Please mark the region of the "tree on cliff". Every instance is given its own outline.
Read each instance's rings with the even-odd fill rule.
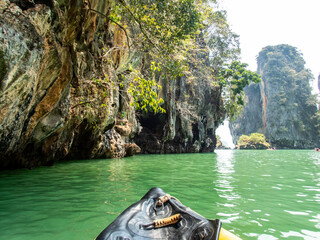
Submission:
[[[144,66],[137,66],[135,61],[130,61],[121,66],[121,83],[133,97],[135,107],[145,111],[152,110],[156,112],[165,110],[161,106],[163,101],[157,94],[159,87],[156,80],[160,78],[169,79],[175,79],[183,74],[187,69],[187,56],[190,55],[188,51],[192,49],[197,35],[200,31],[205,13],[204,6],[202,1],[187,0],[179,0],[175,1],[167,0],[163,1],[153,0],[119,0],[110,2],[110,9],[108,19],[113,23],[120,27],[126,34],[126,38],[127,42],[121,44],[120,48],[130,52],[131,55],[139,55],[143,58]],[[113,51],[119,51],[119,49],[113,49]]]
[[[144,60],[144,66],[139,68],[132,60],[120,67],[121,71],[119,82],[133,97],[133,105],[138,109],[146,111],[151,110],[155,112],[166,111],[162,108],[163,100],[157,95],[160,87],[157,83],[158,79],[174,80],[182,76],[195,80],[199,76],[193,75],[193,69],[202,69],[203,75],[209,81],[220,86],[223,93],[225,111],[230,118],[237,115],[243,107],[243,87],[252,81],[256,83],[259,79],[255,73],[245,70],[246,65],[236,61],[239,57],[240,52],[238,36],[232,32],[227,22],[225,11],[218,11],[214,9],[216,1],[186,0],[166,1],[152,0],[119,0],[110,2],[110,9],[107,19],[118,26],[126,34],[126,42],[122,42],[118,47],[108,51],[110,54],[115,51],[119,52],[124,50],[130,52],[133,48]],[[199,55],[209,57],[209,61],[199,59]],[[203,39],[203,46],[199,38]]]
[[[260,76],[255,72],[249,71],[251,70],[246,70],[247,64],[235,61],[229,65],[225,68],[221,69],[219,73],[220,84],[223,89],[224,105],[227,114],[230,120],[234,120],[242,111],[245,104],[244,97],[245,99],[244,88],[251,83],[259,83],[261,80]]]

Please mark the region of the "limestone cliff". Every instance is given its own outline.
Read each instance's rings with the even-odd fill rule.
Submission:
[[[121,27],[111,23],[106,17],[110,8],[110,1],[92,0],[50,1],[36,0],[32,1],[0,0],[0,7],[0,141],[0,168],[32,167],[42,165],[50,165],[62,159],[80,159],[124,157],[140,151],[154,153],[214,151],[215,143],[215,130],[222,118],[219,87],[212,85],[204,79],[193,85],[185,76],[169,82],[159,79],[163,86],[162,95],[165,101],[167,113],[154,115],[135,112],[134,108],[129,104],[131,96],[124,91],[119,79],[122,73],[127,71],[123,63],[131,62],[133,66],[142,67],[147,60],[137,53],[122,50],[123,43],[128,37]]]
[[[219,88],[213,86],[204,79],[196,85],[190,83],[183,77],[171,82],[163,87],[165,94],[165,101],[167,105],[167,115],[142,114],[139,118],[142,127],[142,131],[135,137],[135,141],[142,149],[142,153],[176,153],[199,152],[212,152],[216,145],[216,140],[215,131],[223,118],[220,108],[222,103],[219,95],[220,93]]]
[[[262,106],[263,100],[261,96],[260,88],[260,84],[253,83],[248,86],[244,88],[245,96],[245,106],[240,116],[234,121],[230,122],[230,131],[233,138],[233,142],[236,144],[238,139],[242,135],[249,135],[255,132],[263,132],[266,126],[263,121],[263,115]]]
[[[317,110],[316,106],[316,102],[312,100],[310,83],[313,78],[311,74],[304,66],[305,62],[297,49],[288,45],[280,45],[276,46],[268,46],[261,51],[258,57],[258,73],[262,75],[262,79],[261,83],[251,85],[246,88],[247,104],[241,116],[231,124],[231,132],[235,141],[243,134],[248,134],[257,132],[265,134],[268,142],[280,148],[313,148],[319,144],[319,140],[315,127],[314,116]]]

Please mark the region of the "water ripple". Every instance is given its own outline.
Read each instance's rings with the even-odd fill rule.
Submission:
[[[221,150],[214,154],[147,155],[123,159],[87,161],[77,161],[60,163],[53,167],[39,168],[31,171],[27,170],[8,171],[0,173],[0,230],[2,239],[19,240],[29,239],[38,240],[65,239],[93,239],[128,206],[137,201],[152,187],[158,186],[179,199],[182,203],[210,219],[218,218],[222,220],[224,228],[231,230],[244,239],[282,239],[287,237],[293,239],[320,239],[320,215],[318,209],[320,209],[320,155],[310,151],[237,151]]]

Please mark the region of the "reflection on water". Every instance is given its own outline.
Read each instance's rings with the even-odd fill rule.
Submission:
[[[230,176],[234,171],[234,160],[235,162],[234,155],[234,151],[226,150],[219,150],[221,151],[216,151],[217,155],[217,163],[216,168],[218,173],[222,175],[226,175]]]
[[[215,153],[209,154],[142,155],[124,159],[85,161],[79,161],[60,163],[53,167],[38,168],[31,171],[25,170],[6,171],[0,173],[0,238],[14,240],[93,239],[127,207],[138,200],[152,187],[158,186],[177,198],[184,204],[207,218],[220,218],[225,228],[232,231],[244,239],[305,239],[309,240],[320,239],[320,153],[312,151],[256,151],[220,150]]]
[[[308,158],[312,160],[316,166],[318,166],[320,169],[320,152],[314,151],[310,151],[312,152],[308,152]]]
[[[237,206],[236,199],[240,198],[240,196],[235,189],[234,185],[234,181],[233,174],[235,172],[234,167],[234,151],[220,150],[222,151],[217,151],[217,156],[215,170],[217,173],[217,177],[215,183],[214,181],[215,186],[215,190],[216,190],[220,198],[217,203],[219,209],[229,210],[225,212],[219,211],[217,214],[224,223],[230,223],[235,220],[239,219],[239,212],[235,212],[229,211],[233,208]]]

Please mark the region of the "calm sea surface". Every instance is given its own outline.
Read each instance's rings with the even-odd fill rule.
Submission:
[[[223,222],[223,227],[233,232],[244,239],[320,239],[320,153],[309,150],[282,150],[272,151],[220,150],[215,153],[207,154],[157,155],[143,155],[124,159],[76,161],[59,163],[52,167],[43,167],[32,170],[25,169],[0,172],[0,239],[21,240],[31,239],[36,240],[80,240],[93,239],[127,207],[141,198],[153,186],[162,187],[166,192],[178,198],[181,202],[207,218],[220,218]]]

